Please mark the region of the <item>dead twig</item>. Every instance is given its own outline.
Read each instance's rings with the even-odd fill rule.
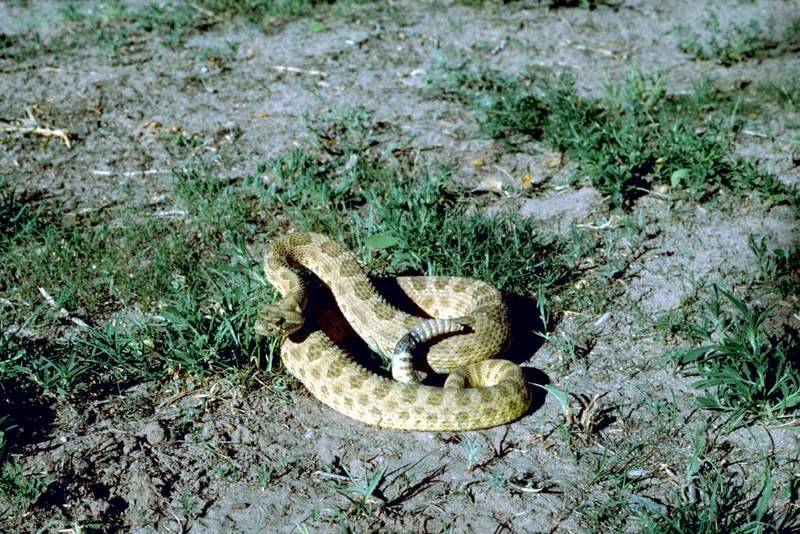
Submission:
[[[58,138],[64,143],[67,148],[71,148],[70,135],[69,130],[55,128],[45,125],[40,125],[30,109],[26,108],[27,118],[11,121],[7,121],[0,119],[8,124],[0,126],[0,131],[37,135],[45,137],[54,137]]]
[[[593,47],[582,45],[577,45],[576,43],[575,48],[582,51],[589,51],[593,52],[598,53],[607,57],[614,57],[617,53],[611,50],[605,49],[606,48]]]
[[[127,171],[121,172],[96,169],[91,171],[94,176],[118,176],[129,177],[158,174],[168,174],[173,171],[166,169],[150,169],[135,171]]]
[[[86,329],[90,328],[89,325],[80,319],[72,316],[65,308],[59,307],[55,300],[44,287],[39,287],[38,290],[48,305],[57,309],[57,314],[60,319],[69,319],[74,324],[82,328]]]
[[[507,484],[513,489],[521,493],[529,493],[533,494],[546,493],[561,493],[554,491],[557,486],[558,485],[548,480],[544,480],[533,487],[523,486],[512,481],[507,481]]]
[[[194,2],[189,2],[188,5],[200,13],[204,15],[209,17],[214,18],[218,15],[212,11],[205,8],[199,5]]]
[[[302,74],[306,75],[317,76],[321,78],[325,78],[329,75],[326,72],[318,70],[312,69],[303,69],[298,67],[279,65],[274,65],[272,69],[282,72],[289,72],[297,74]]]
[[[616,215],[612,215],[609,219],[604,222],[600,224],[576,224],[576,227],[590,229],[594,230],[598,230],[610,228],[614,228],[618,226],[622,219]]]

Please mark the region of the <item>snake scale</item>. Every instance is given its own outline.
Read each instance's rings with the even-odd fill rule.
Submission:
[[[256,331],[262,335],[284,338],[280,352],[285,366],[318,399],[333,409],[359,421],[382,428],[433,431],[481,429],[511,422],[524,414],[532,400],[521,367],[507,360],[490,359],[508,346],[510,335],[508,313],[500,292],[486,283],[471,279],[451,277],[398,277],[398,287],[429,317],[453,318],[466,329],[462,334],[435,337],[426,347],[425,361],[435,372],[449,374],[443,388],[420,384],[395,381],[368,370],[346,353],[320,328],[303,316],[310,290],[302,275],[303,269],[310,271],[329,288],[340,311],[356,333],[374,350],[383,354],[393,354],[400,340],[409,338],[409,333],[422,331],[426,318],[408,314],[391,305],[380,295],[352,252],[325,235],[297,231],[284,236],[271,244],[264,260],[265,275],[283,296],[279,303],[263,307],[256,322]]]

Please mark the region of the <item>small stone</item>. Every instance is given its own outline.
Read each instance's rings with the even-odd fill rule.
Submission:
[[[562,162],[562,154],[558,153],[554,153],[548,155],[543,158],[543,161],[546,166],[550,168],[555,168],[561,166]]]
[[[217,433],[214,424],[211,422],[207,422],[201,427],[200,438],[203,441],[210,441],[215,438]]]
[[[238,444],[246,444],[252,442],[252,438],[251,434],[249,430],[243,426],[240,426],[230,434],[231,441]]]
[[[143,431],[145,438],[150,445],[156,445],[164,440],[166,435],[164,430],[160,424],[156,421],[152,421],[146,425]]]

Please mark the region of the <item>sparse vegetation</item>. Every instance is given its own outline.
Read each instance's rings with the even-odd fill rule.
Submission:
[[[785,4],[769,5],[775,19],[754,19],[752,6],[729,3],[708,14],[703,34],[678,28],[682,50],[656,49],[677,22],[673,10],[641,10],[620,2],[568,1],[529,3],[469,0],[435,7],[409,2],[256,0],[11,2],[0,5],[0,146],[0,531],[177,530],[505,531],[792,532],[799,530],[800,479],[795,437],[800,411],[797,217],[798,80],[791,68],[800,26]],[[315,400],[279,365],[280,340],[258,338],[253,327],[260,306],[277,298],[260,269],[266,244],[297,228],[323,232],[352,249],[375,278],[420,274],[468,276],[485,280],[506,292],[515,337],[505,356],[522,364],[534,400],[530,413],[506,427],[467,433],[403,433],[359,426]],[[359,343],[343,336],[343,349]]]
[[[464,207],[456,201],[458,192],[447,188],[448,172],[445,168],[431,171],[414,169],[401,161],[392,162],[387,155],[375,150],[369,139],[373,131],[363,110],[358,110],[338,120],[314,127],[323,142],[310,151],[297,150],[277,158],[271,165],[271,182],[262,196],[265,210],[272,211],[278,206],[289,206],[286,215],[299,227],[333,235],[361,251],[364,258],[377,268],[394,272],[415,272],[428,274],[476,277],[488,281],[504,291],[520,294],[530,294],[538,288],[562,284],[570,278],[572,269],[587,249],[570,250],[565,242],[541,230],[529,220],[475,215],[465,216]],[[533,255],[542,259],[536,262],[528,261]]]
[[[794,530],[799,526],[797,515],[788,508],[781,510],[772,505],[775,489],[771,473],[771,463],[768,459],[762,463],[755,476],[742,480],[740,475],[731,468],[724,459],[715,459],[713,450],[704,441],[695,444],[680,485],[680,489],[672,492],[665,507],[652,507],[640,509],[637,514],[645,532],[658,533],[666,532],[673,533],[696,532],[700,533],[731,532],[782,532]]]
[[[26,35],[0,35],[0,59],[7,58],[22,62],[45,52],[67,58],[75,55],[88,43],[103,49],[107,58],[113,63],[140,49],[140,40],[154,36],[171,48],[180,48],[190,36],[233,19],[241,19],[271,29],[300,16],[309,15],[333,2],[313,0],[249,0],[240,2],[231,0],[201,0],[190,3],[174,1],[132,4],[115,0],[108,2],[87,3],[68,1],[58,6],[58,14],[62,27],[60,32],[44,39],[40,31],[33,29]]]
[[[788,27],[782,35],[776,35],[775,27],[777,22],[772,16],[765,21],[752,19],[744,23],[735,23],[723,28],[716,11],[709,10],[704,21],[705,30],[707,34],[706,39],[680,25],[677,30],[681,38],[679,49],[698,60],[715,60],[724,65],[728,65],[754,58],[765,57],[772,57],[793,52],[800,49],[800,18],[789,21]]]
[[[692,328],[693,339],[704,344],[697,348],[676,350],[671,356],[678,365],[689,367],[690,373],[701,377],[693,384],[704,391],[697,401],[702,408],[725,412],[734,420],[786,421],[794,418],[800,406],[800,367],[798,359],[798,340],[790,335],[770,336],[765,326],[768,311],[751,307],[728,291],[715,286],[713,297],[708,301],[702,320]]]
[[[800,249],[794,246],[786,249],[776,248],[770,250],[766,238],[757,239],[751,235],[749,241],[750,248],[756,258],[760,270],[759,279],[767,287],[775,291],[782,297],[792,300],[797,304],[797,297],[800,293]]]
[[[662,78],[633,71],[625,84],[609,84],[604,100],[600,102],[580,97],[568,75],[550,82],[543,79],[511,78],[486,70],[474,71],[453,65],[443,67],[440,73],[430,80],[433,85],[476,110],[483,131],[489,135],[509,141],[520,135],[524,139],[540,139],[571,156],[596,188],[609,196],[614,206],[628,204],[657,185],[667,186],[673,194],[699,200],[709,199],[723,187],[743,191],[756,190],[771,202],[798,202],[798,193],[732,152],[735,123],[720,117],[707,117],[699,112],[710,92],[701,84],[691,98],[669,98]],[[693,111],[688,117],[698,117],[691,122],[687,120],[687,109]],[[736,116],[736,102],[731,115]]]
[[[87,228],[34,214],[52,209],[15,201],[21,196],[6,185],[3,213],[16,231],[4,237],[2,246],[4,267],[0,271],[0,284],[15,301],[39,302],[42,294],[52,294],[51,310],[30,316],[39,324],[28,322],[28,328],[49,330],[63,320],[80,319],[84,335],[44,355],[19,347],[13,364],[2,367],[2,381],[26,375],[46,391],[69,396],[81,391],[83,385],[110,372],[150,377],[172,373],[177,369],[198,377],[216,366],[249,361],[264,362],[270,349],[255,337],[249,326],[266,291],[264,282],[250,276],[253,260],[241,246],[246,232],[240,206],[234,203],[231,191],[217,185],[217,179],[205,175],[201,178],[184,168],[176,170],[175,187],[194,224],[187,229],[149,217],[142,219],[123,213],[114,224],[98,223]],[[142,317],[118,317],[102,326],[89,318],[111,314],[133,303],[146,313]],[[5,339],[5,344],[14,344],[13,337]],[[5,317],[14,317],[13,307]]]

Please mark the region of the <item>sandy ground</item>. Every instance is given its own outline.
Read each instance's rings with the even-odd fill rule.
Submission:
[[[643,529],[632,510],[662,507],[688,467],[693,438],[704,431],[713,448],[741,461],[741,480],[758,473],[760,464],[743,460],[797,457],[797,434],[788,429],[753,426],[728,434],[716,433],[693,403],[698,391],[662,357],[679,341],[656,334],[651,320],[720,278],[735,286],[755,277],[758,268],[748,246],[748,235],[768,236],[776,247],[796,243],[796,211],[753,201],[715,206],[665,201],[652,194],[637,201],[647,227],[623,276],[614,281],[614,302],[594,316],[565,314],[557,331],[590,339],[585,365],[564,366],[553,343],[531,344],[516,356],[538,381],[590,396],[598,394],[609,416],[595,436],[574,439],[564,432],[557,399],[537,393],[532,410],[514,424],[484,431],[440,434],[378,430],[355,422],[323,406],[290,377],[254,389],[220,375],[186,396],[165,383],[132,384],[83,403],[24,396],[2,408],[28,411],[31,428],[13,450],[30,474],[51,474],[55,479],[26,513],[2,515],[8,532],[95,526],[101,531],[190,532],[575,532],[601,530],[605,523],[625,532]],[[451,163],[458,183],[470,187],[511,176],[533,169],[546,180],[535,195],[491,195],[489,211],[516,211],[568,235],[570,224],[601,225],[613,215],[605,199],[587,184],[561,188],[567,169],[548,170],[541,153],[525,152],[482,137],[472,114],[459,104],[432,95],[425,78],[443,55],[458,55],[510,74],[529,66],[573,73],[582,93],[598,96],[607,81],[623,79],[632,68],[661,72],[671,92],[686,91],[703,75],[728,84],[800,71],[800,58],[786,56],[727,65],[693,60],[679,50],[674,27],[681,23],[702,32],[703,10],[694,2],[622,2],[591,9],[552,8],[532,1],[475,8],[454,3],[391,2],[383,11],[356,7],[324,10],[316,18],[322,29],[312,32],[307,17],[265,31],[243,22],[217,24],[173,49],[154,39],[136,39],[116,58],[92,44],[61,54],[41,54],[19,61],[0,55],[0,118],[23,118],[28,108],[39,121],[74,133],[73,147],[31,136],[7,135],[1,138],[0,173],[71,214],[127,203],[138,205],[171,192],[169,168],[190,155],[212,158],[216,171],[231,178],[256,173],[256,164],[309,140],[308,120],[359,105],[392,127],[381,142],[404,144],[426,164]],[[752,129],[768,136],[739,136],[737,148],[788,183],[798,183],[800,172],[792,153],[800,122],[795,112],[751,118]],[[59,33],[58,3],[33,1],[27,6],[0,4],[0,32],[9,36]],[[798,2],[725,2],[722,23],[772,15],[780,22],[800,12]],[[193,133],[203,142],[190,150],[165,143],[156,133],[169,127]],[[377,489],[366,499],[352,488],[385,468]],[[231,53],[221,62],[198,61],[198,53],[211,47]],[[622,512],[604,518],[602,508],[621,499]],[[775,474],[780,488],[787,488],[785,475]],[[470,164],[477,157],[490,163],[480,167]]]

